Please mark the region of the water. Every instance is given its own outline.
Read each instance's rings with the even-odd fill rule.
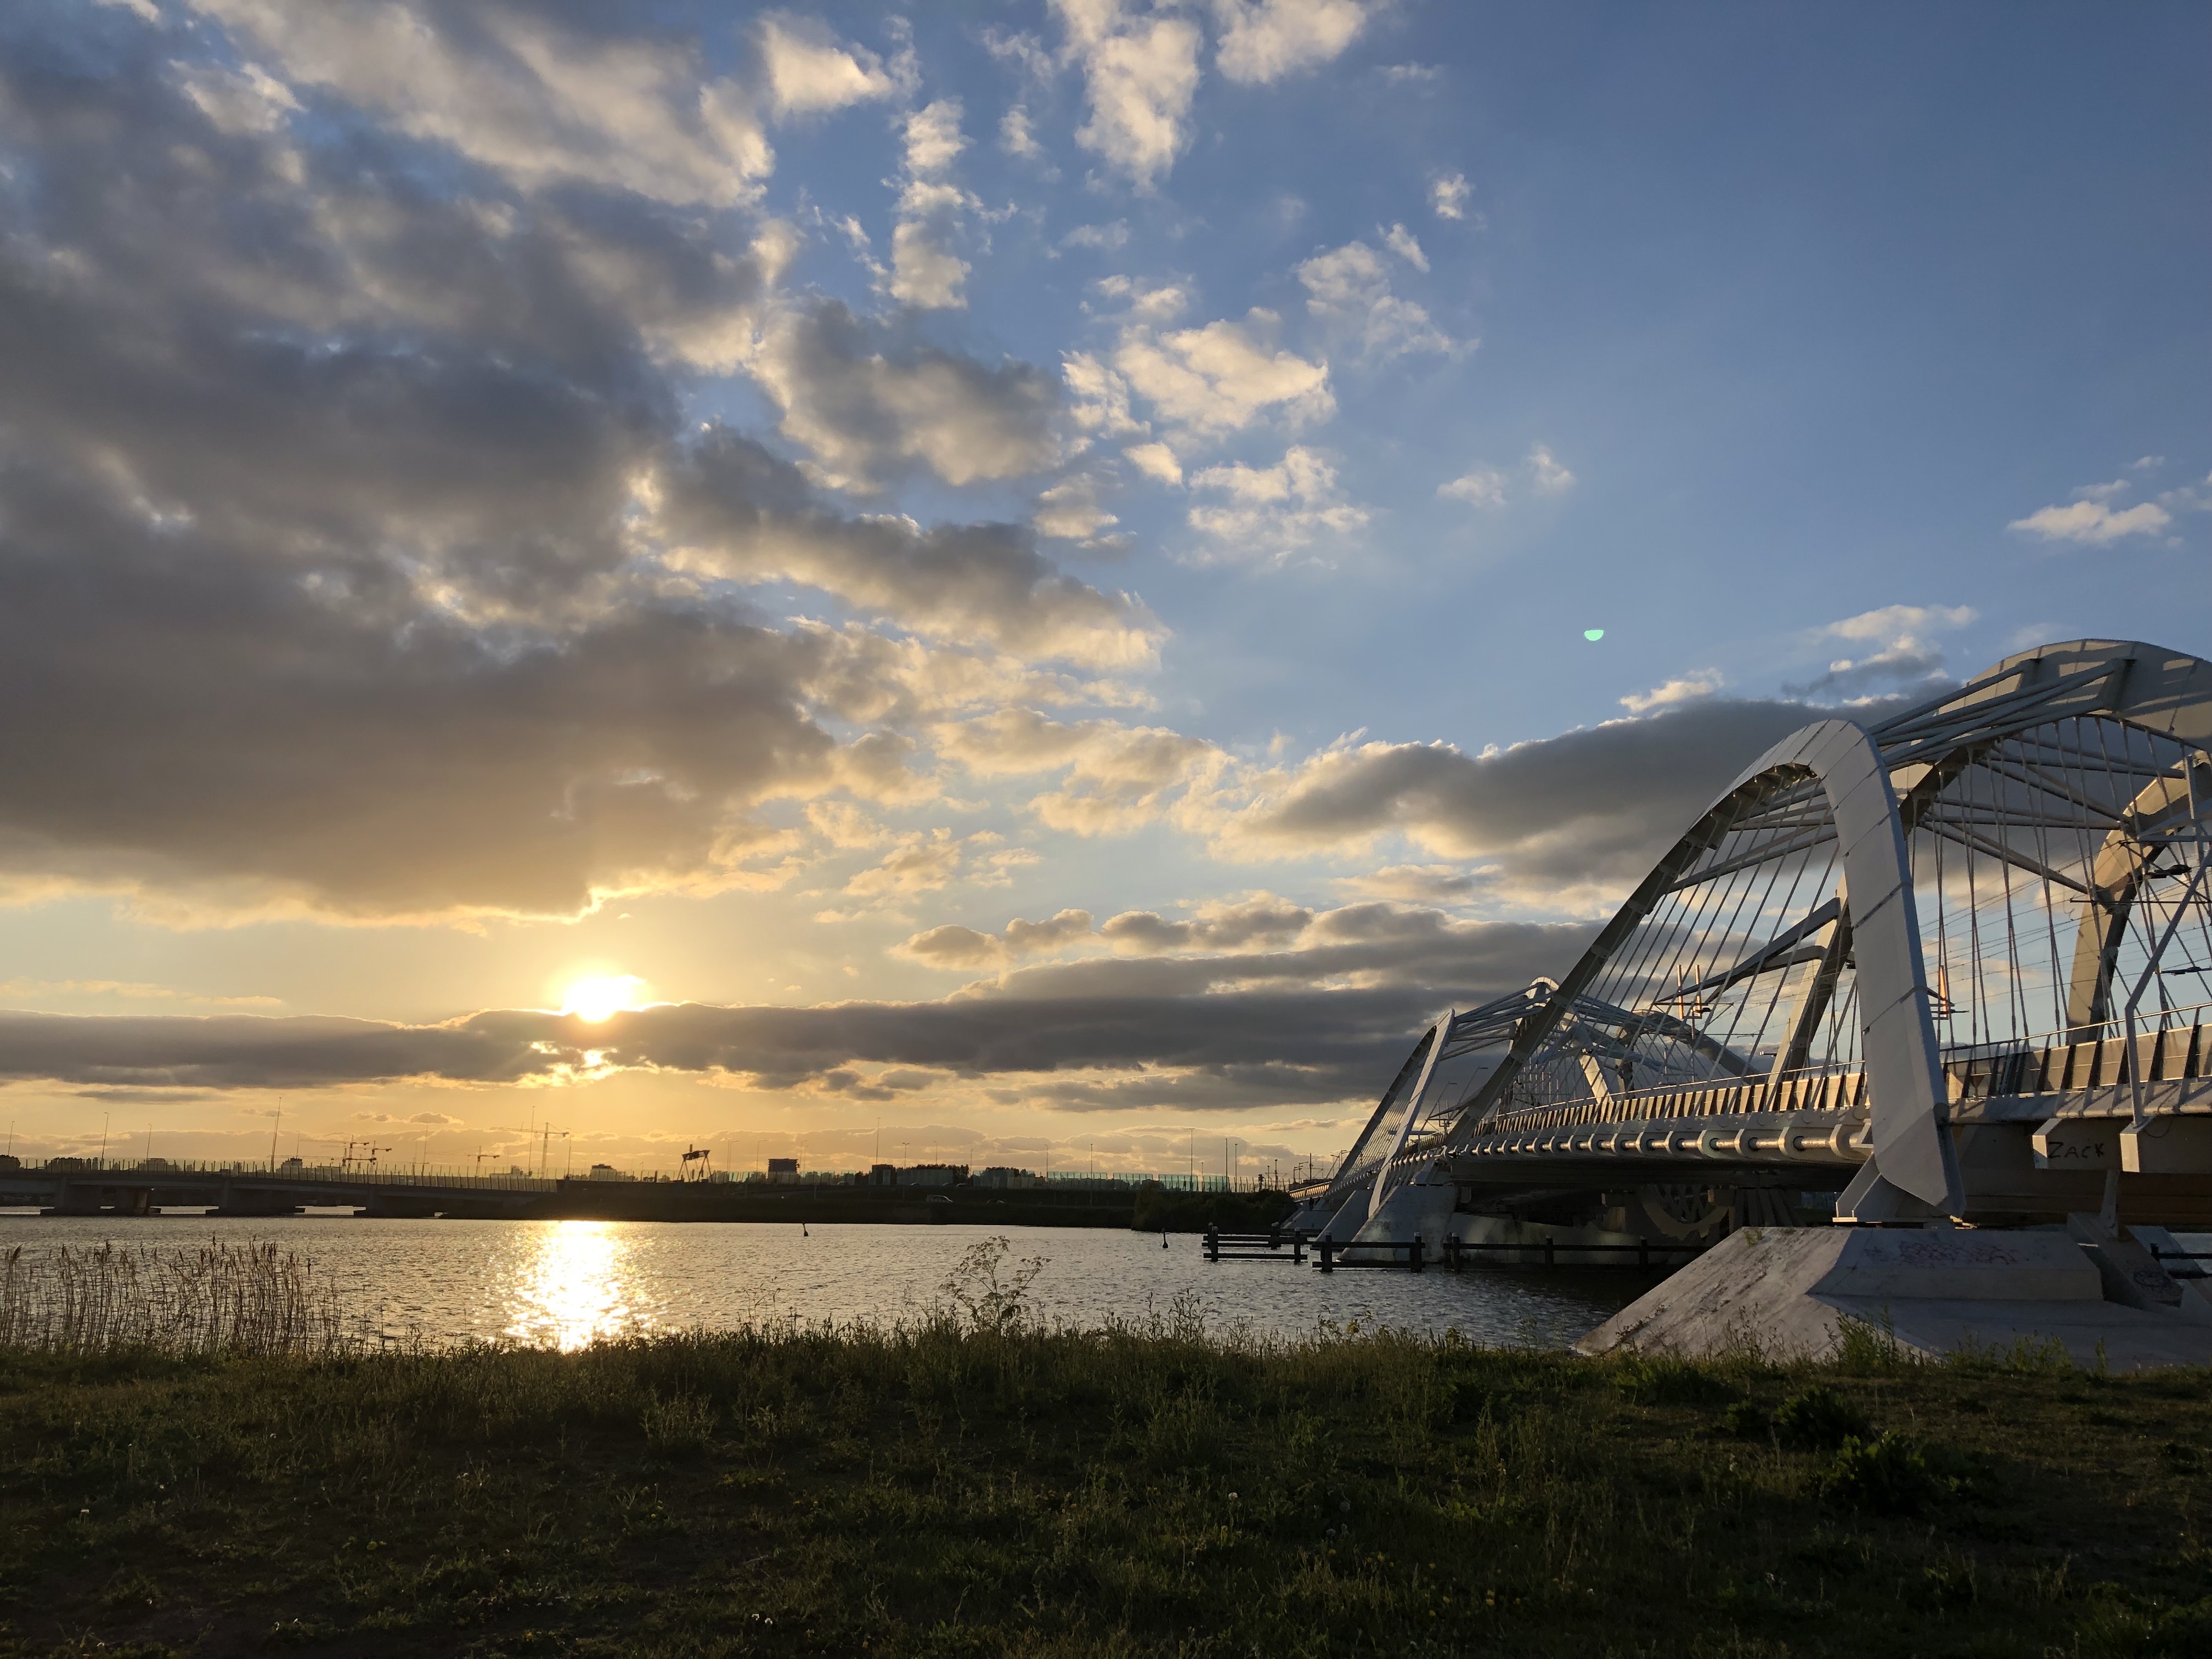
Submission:
[[[1026,1303],[1044,1322],[1091,1326],[1166,1313],[1179,1296],[1194,1297],[1210,1329],[1285,1337],[1310,1335],[1324,1323],[1459,1333],[1471,1342],[1560,1347],[1609,1316],[1663,1275],[1614,1269],[1471,1268],[1462,1271],[1317,1270],[1266,1262],[1205,1262],[1195,1235],[1174,1235],[1164,1251],[1158,1237],[1115,1230],[872,1225],[713,1224],[579,1221],[394,1220],[332,1216],[270,1220],[177,1216],[128,1219],[0,1215],[0,1245],[195,1245],[210,1239],[270,1241],[310,1259],[343,1287],[349,1304],[388,1334],[437,1346],[492,1339],[571,1349],[605,1337],[796,1317],[805,1322],[915,1320],[940,1301],[945,1279],[979,1240],[1007,1237],[1010,1261],[1043,1257]]]

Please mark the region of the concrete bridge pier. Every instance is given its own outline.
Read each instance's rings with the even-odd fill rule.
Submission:
[[[1847,1326],[1911,1356],[1934,1358],[1956,1353],[2008,1354],[2057,1348],[2075,1364],[2124,1370],[2160,1365],[2202,1366],[2212,1362],[2212,1300],[2171,1276],[2142,1242],[2117,1235],[2093,1216],[2074,1216],[2066,1228],[1984,1230],[1850,1227],[1753,1228],[1735,1234],[1590,1333],[1575,1346],[1586,1354],[1625,1350],[1709,1358],[1754,1350],[1771,1360],[1832,1357],[1842,1347]]]
[[[95,1216],[104,1212],[103,1194],[100,1187],[90,1183],[70,1182],[60,1186],[54,1205],[45,1213],[58,1216]]]
[[[437,1200],[428,1197],[407,1194],[377,1194],[371,1196],[367,1204],[355,1211],[356,1217],[375,1218],[431,1218],[440,1212]]]
[[[222,1188],[219,1201],[212,1213],[223,1217],[264,1218],[303,1214],[303,1208],[294,1201],[293,1194],[286,1192],[225,1182]]]
[[[147,1217],[161,1213],[152,1203],[153,1190],[147,1187],[118,1186],[87,1182],[66,1182],[59,1188],[54,1205],[41,1213],[57,1216],[107,1216]]]

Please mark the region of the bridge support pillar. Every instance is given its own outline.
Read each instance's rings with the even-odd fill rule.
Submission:
[[[1352,1244],[1382,1243],[1404,1245],[1423,1239],[1442,1239],[1452,1231],[1450,1219],[1456,1206],[1457,1187],[1450,1182],[1435,1183],[1406,1181],[1390,1190],[1380,1210],[1354,1235]]]
[[[377,1194],[371,1196],[365,1206],[356,1212],[356,1215],[368,1218],[428,1218],[437,1214],[438,1206],[434,1199],[410,1194]]]
[[[1585,1354],[1622,1349],[1706,1358],[1754,1348],[1771,1360],[1833,1356],[1847,1323],[1906,1354],[1924,1357],[2058,1344],[2075,1364],[2127,1370],[2152,1365],[2201,1366],[2212,1362],[2212,1303],[2168,1277],[2138,1242],[2122,1249],[2101,1224],[2083,1218],[2074,1237],[2062,1231],[1845,1227],[1755,1230],[1733,1235],[1575,1344]],[[2139,1289],[2130,1267],[2154,1283]],[[2117,1296],[2106,1279],[2128,1279]],[[2084,1250],[2084,1237],[2110,1259]]]
[[[61,1216],[82,1216],[98,1215],[103,1212],[103,1193],[99,1186],[85,1182],[64,1182],[58,1192],[55,1204],[47,1213]]]
[[[252,1187],[240,1187],[227,1182],[221,1189],[220,1201],[214,1213],[219,1216],[258,1218],[298,1215],[303,1212],[290,1192]]]

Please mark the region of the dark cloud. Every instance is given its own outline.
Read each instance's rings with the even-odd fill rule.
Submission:
[[[1540,890],[1632,885],[1743,768],[1780,738],[1832,712],[1796,702],[1715,698],[1651,718],[1617,721],[1474,756],[1443,743],[1369,744],[1333,749],[1273,780],[1261,802],[1234,814],[1222,839],[1229,849],[1287,856],[1362,843],[1382,831],[1399,831],[1443,856],[1492,863],[1505,884]],[[1886,708],[1852,709],[1855,717],[1878,719]]]
[[[1109,666],[1128,666],[1150,658],[1156,626],[1136,601],[1105,595],[1064,574],[1036,551],[1031,532],[1012,524],[921,527],[902,518],[848,519],[828,514],[812,502],[811,489],[794,468],[738,435],[715,428],[686,447],[661,479],[656,526],[688,572],[750,582],[786,579],[834,594],[862,611],[891,617],[921,632],[945,639],[982,638],[1016,652]]]
[[[797,581],[895,629],[1096,662],[1143,659],[1152,629],[1138,608],[1061,576],[1013,527],[853,518],[824,503],[794,467],[731,432],[685,434],[679,410],[690,375],[727,366],[756,337],[777,252],[717,203],[712,169],[747,128],[700,123],[696,64],[682,44],[632,42],[641,106],[556,107],[580,25],[538,9],[430,7],[411,46],[439,75],[420,82],[344,49],[403,13],[237,3],[217,9],[268,67],[205,59],[206,39],[34,6],[0,21],[0,695],[15,711],[0,738],[0,875],[179,891],[216,906],[282,902],[363,917],[485,909],[566,915],[606,891],[729,883],[770,839],[755,809],[778,795],[908,790],[902,739],[834,740],[821,717],[866,708],[918,716],[926,676],[870,650],[861,630],[778,627],[747,606],[750,584]],[[707,553],[675,568],[651,532],[654,501]],[[1023,376],[938,354],[935,370],[985,386]],[[659,154],[669,167],[652,179],[623,170]]]
[[[1273,956],[1083,962],[1017,970],[1001,982],[927,1003],[859,1002],[803,1008],[673,1005],[623,1012],[596,1024],[540,1011],[495,1010],[428,1027],[316,1017],[110,1018],[0,1012],[0,1078],[108,1088],[301,1089],[413,1079],[459,1084],[539,1082],[625,1067],[737,1074],[773,1089],[808,1083],[843,1095],[912,1087],[910,1077],[866,1079],[858,1066],[917,1068],[968,1080],[1010,1074],[1084,1074],[1071,1104],[1212,1102],[1217,1107],[1341,1099],[1367,1093],[1442,1003],[1480,1001],[1571,963],[1587,929],[1403,919],[1398,928],[1369,928],[1362,939]]]
[[[1265,945],[1282,945],[1297,938],[1315,919],[1311,911],[1264,893],[1243,901],[1212,906],[1193,921],[1168,921],[1152,912],[1126,912],[1110,918],[1099,931],[1119,951],[1135,955],[1199,951],[1237,951]]]
[[[1005,954],[1005,943],[999,937],[957,924],[945,924],[915,934],[898,947],[899,952],[934,966],[966,969],[981,968],[1000,961]]]
[[[224,23],[241,52],[267,52],[291,80],[324,88],[526,189],[576,181],[685,205],[727,206],[753,195],[773,161],[748,89],[731,79],[709,77],[696,40],[640,29],[629,13],[617,14],[574,0],[542,0],[523,6],[488,0],[331,0],[305,8],[280,0],[186,0],[196,9]]]
[[[970,969],[993,965],[1011,958],[1053,952],[1090,939],[1093,917],[1088,911],[1072,908],[1060,911],[1051,918],[1035,921],[1015,917],[1000,936],[955,924],[943,925],[915,935],[896,948],[898,953],[937,967]]]

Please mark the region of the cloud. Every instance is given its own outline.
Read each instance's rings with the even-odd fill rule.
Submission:
[[[1640,714],[1682,704],[1716,695],[1724,683],[1724,678],[1718,669],[1700,669],[1670,680],[1646,692],[1631,694],[1619,698],[1620,704],[1633,714]]]
[[[1799,704],[1708,698],[1643,720],[1626,720],[1471,756],[1448,744],[1343,741],[1292,766],[1239,777],[1212,799],[1185,808],[1187,821],[1212,828],[1215,849],[1224,857],[1267,860],[1355,853],[1392,834],[1444,859],[1492,865],[1498,896],[1552,908],[1578,908],[1604,901],[1639,878],[1737,771],[1773,743],[1819,716]]]
[[[1113,366],[1133,392],[1146,399],[1160,419],[1195,435],[1216,435],[1241,429],[1272,412],[1296,425],[1324,419],[1335,411],[1326,361],[1309,361],[1269,343],[1276,317],[1256,309],[1242,324],[1219,319],[1199,328],[1158,333],[1140,326],[1125,330],[1113,356]]]
[[[970,267],[951,250],[963,210],[973,205],[973,198],[943,178],[966,145],[960,127],[963,107],[957,98],[945,98],[909,113],[905,124],[905,177],[898,200],[889,293],[902,303],[924,309],[964,307],[963,283]]]
[[[1109,920],[1099,931],[1118,954],[1144,956],[1272,950],[1296,941],[1315,921],[1314,912],[1264,891],[1238,901],[1215,901],[1201,905],[1194,920],[1170,921],[1152,912],[1124,912]]]
[[[2081,499],[2068,504],[2048,506],[2008,525],[2008,529],[2029,534],[2047,542],[2068,542],[2093,546],[2107,545],[2130,535],[2154,535],[2166,530],[2172,522],[2171,514],[2155,502],[2143,502],[2116,511],[2100,499]]]
[[[1225,78],[1240,83],[1266,84],[1333,60],[1353,41],[1367,19],[1367,8],[1355,0],[1214,0],[1213,10],[1219,37],[1216,64]]]
[[[768,310],[775,233],[671,207],[611,167],[544,192],[474,170],[427,172],[420,143],[356,120],[244,121],[170,66],[167,41],[125,51],[100,74],[36,80],[36,51],[0,58],[0,149],[42,187],[17,198],[0,271],[0,696],[43,713],[0,738],[0,881],[11,891],[113,890],[167,917],[570,915],[614,893],[777,884],[809,841],[761,816],[772,803],[844,790],[860,799],[911,799],[921,785],[877,718],[939,720],[985,696],[1065,697],[1039,662],[1149,662],[1158,628],[1137,604],[1066,578],[1020,526],[853,516],[826,504],[800,471],[738,433],[678,418],[692,373],[768,322],[763,359],[803,432],[869,478],[912,465],[986,479],[1049,462],[1057,383],[1022,365],[987,366],[847,319]],[[623,81],[627,69],[689,60],[615,41],[596,97],[645,99],[621,119],[648,127],[662,80]],[[369,47],[390,7],[289,13],[267,27]],[[786,582],[811,586],[848,615],[779,626],[754,608],[750,589]],[[541,31],[488,8],[453,29]],[[454,52],[442,21],[405,50]]]
[[[754,198],[774,161],[746,90],[731,79],[708,76],[696,46],[593,33],[543,15],[494,4],[462,8],[373,0],[353,5],[294,6],[281,0],[190,0],[195,9],[220,21],[240,45],[258,47],[293,86],[315,86],[389,120],[408,136],[442,146],[529,189],[572,182],[628,190],[651,199],[684,206],[729,207]]]
[[[2151,471],[2166,465],[2166,459],[2164,455],[2145,455],[2129,464],[2130,471]]]
[[[1094,281],[1092,288],[1104,297],[1123,302],[1125,315],[1131,320],[1155,324],[1173,320],[1188,307],[1189,290],[1181,283],[1165,283],[1150,286],[1127,275],[1115,274]],[[1121,221],[1108,228],[1120,237],[1127,229]]]
[[[538,1010],[492,1010],[428,1026],[315,1017],[84,1017],[0,1012],[0,1078],[113,1089],[312,1089],[415,1079],[451,1085],[560,1084],[637,1068],[728,1076],[770,1090],[814,1085],[855,1066],[914,1068],[960,1081],[1018,1084],[1015,1097],[1049,1109],[1241,1109],[1373,1098],[1419,1028],[1448,1000],[1463,1006],[1565,970],[1588,937],[1587,927],[1457,921],[1435,914],[1375,904],[1317,915],[1302,948],[1287,951],[1079,961],[1024,968],[933,1002],[848,1002],[801,1007],[658,1005],[590,1024]]]
[[[1017,918],[1009,923],[1004,936],[1010,953],[1018,956],[1052,953],[1087,938],[1093,921],[1090,912],[1077,908],[1066,908],[1047,920],[1033,922]]]
[[[1006,154],[1025,160],[1036,160],[1046,153],[1036,137],[1032,118],[1025,106],[1017,104],[1009,107],[1001,118],[999,129],[999,146]]]
[[[957,880],[971,888],[1005,884],[1011,869],[1036,860],[1026,849],[1005,849],[1003,837],[988,830],[956,837],[949,830],[939,829],[898,836],[890,851],[879,862],[854,874],[844,885],[846,894],[865,898],[896,897],[941,890]]]
[[[1424,307],[1392,293],[1389,268],[1379,252],[1364,242],[1357,240],[1310,258],[1297,265],[1296,274],[1308,291],[1308,311],[1317,319],[1358,337],[1364,356],[1381,362],[1416,351],[1450,352],[1455,343],[1436,327]],[[1395,233],[1413,250],[1407,257],[1425,269],[1427,263],[1412,238],[1398,226]]]
[[[1417,239],[1402,223],[1394,223],[1383,235],[1386,246],[1425,274],[1430,269],[1430,264]]]
[[[967,145],[960,127],[964,110],[960,99],[943,97],[909,114],[904,125],[905,165],[908,173],[918,177],[933,176],[948,170]]]
[[[926,531],[904,518],[842,519],[813,506],[796,471],[740,435],[716,427],[703,434],[659,478],[653,529],[667,542],[672,568],[718,580],[796,581],[836,595],[848,604],[941,638],[981,637],[1026,654],[1127,667],[1151,659],[1157,626],[1133,599],[1110,598],[1062,574],[1036,552],[1027,533],[1010,526],[942,526]]]
[[[946,924],[915,934],[897,948],[897,953],[933,966],[964,970],[971,970],[994,965],[1005,958],[1005,945],[998,937],[958,925]]]
[[[1877,687],[1906,685],[1941,673],[1945,665],[1945,652],[1928,637],[1936,632],[1966,626],[1978,619],[1978,613],[1969,607],[1891,605],[1846,618],[1814,631],[1813,640],[1834,639],[1876,647],[1874,651],[1831,660],[1826,672],[1807,683],[1784,688],[1792,696],[1825,697],[1866,695]]]
[[[1503,507],[1508,500],[1508,478],[1506,474],[1493,467],[1478,466],[1463,475],[1438,486],[1437,493],[1440,497],[1456,499],[1480,507]]]
[[[1068,394],[1068,417],[1079,432],[1108,437],[1141,433],[1149,429],[1132,414],[1129,384],[1120,374],[1088,352],[1073,352],[1063,359],[1063,380]]]
[[[1463,900],[1480,885],[1477,876],[1453,865],[1394,865],[1352,877],[1335,878],[1332,885],[1364,897],[1419,904]]]
[[[1526,464],[1531,476],[1532,486],[1540,495],[1557,495],[1571,489],[1577,481],[1576,475],[1557,461],[1547,447],[1539,444],[1531,447]]]
[[[1187,522],[1217,543],[1223,556],[1242,560],[1279,560],[1310,545],[1322,535],[1342,537],[1361,529],[1370,519],[1366,509],[1343,500],[1334,468],[1312,450],[1294,445],[1273,467],[1255,468],[1237,464],[1206,468],[1191,477],[1190,488],[1225,496],[1223,504],[1193,506]]]
[[[1033,89],[1048,87],[1060,66],[1038,34],[1024,31],[1006,31],[994,27],[985,27],[978,37],[991,56]]]
[[[1108,719],[1059,723],[1030,708],[1010,708],[974,720],[940,726],[933,732],[939,754],[978,776],[991,777],[1058,772],[1063,775],[1060,788],[1033,796],[1028,806],[1048,827],[1086,836],[1126,833],[1157,819],[1182,791],[1219,776],[1229,759],[1216,745],[1164,728],[1127,726]]]
[[[783,412],[779,430],[810,452],[811,476],[831,487],[866,492],[919,464],[955,486],[1005,479],[1048,468],[1058,457],[1052,422],[1060,398],[1053,377],[1032,365],[1012,359],[994,366],[926,343],[899,322],[880,323],[860,318],[834,300],[781,312],[767,325],[750,365],[756,378]]]
[[[2156,498],[2158,506],[2175,514],[2212,511],[2212,474],[2200,481],[2160,492]]]
[[[780,113],[800,115],[830,112],[892,94],[897,85],[872,53],[843,46],[818,21],[776,12],[763,18],[759,28],[759,45],[772,102]]]
[[[1432,210],[1438,218],[1455,221],[1464,220],[1468,216],[1468,205],[1471,194],[1471,187],[1463,174],[1454,173],[1432,177],[1430,187],[1430,201]]]
[[[206,1006],[281,1007],[284,1000],[267,995],[221,995],[196,993],[154,983],[107,980],[44,981],[20,977],[0,983],[0,997],[27,997],[40,999],[110,999],[125,1001],[181,1002]]]
[[[990,934],[957,925],[945,925],[915,934],[896,948],[896,953],[936,967],[967,970],[996,966],[1012,959],[1058,952],[1073,945],[1093,940],[1091,913],[1070,908],[1048,919],[1033,922],[1016,917],[1000,935]]]
[[[1163,483],[1179,486],[1183,478],[1182,465],[1171,447],[1162,442],[1153,441],[1128,447],[1121,453],[1144,475]]]
[[[1431,83],[1440,79],[1444,72],[1441,64],[1407,64],[1382,66],[1381,72],[1386,81],[1394,85]]]
[[[1460,477],[1437,487],[1438,497],[1459,500],[1480,508],[1499,508],[1508,504],[1513,495],[1511,475],[1496,467],[1479,464]],[[1538,495],[1559,495],[1572,488],[1577,477],[1559,462],[1547,446],[1534,445],[1521,468],[1530,490]]]
[[[1083,247],[1103,251],[1117,250],[1126,244],[1130,234],[1127,222],[1118,220],[1108,224],[1079,226],[1066,234],[1058,245],[1062,247]]]
[[[1062,57],[1079,64],[1085,76],[1088,117],[1075,133],[1076,142],[1146,190],[1168,169],[1188,137],[1185,124],[1200,76],[1197,57],[1202,39],[1198,25],[1170,14],[1138,15],[1119,0],[1051,0],[1066,33]]]
[[[1902,635],[1967,626],[1978,619],[1978,612],[1967,606],[1921,606],[1899,605],[1883,607],[1826,625],[1817,632],[1826,636],[1860,641],[1893,640]]]
[[[1103,510],[1098,502],[1099,480],[1091,473],[1077,473],[1042,493],[1031,522],[1041,534],[1058,538],[1087,540],[1119,521],[1115,514]]]
[[[179,84],[217,131],[230,137],[274,132],[302,106],[289,88],[257,65],[248,63],[235,70],[216,64],[180,63],[175,66]]]

